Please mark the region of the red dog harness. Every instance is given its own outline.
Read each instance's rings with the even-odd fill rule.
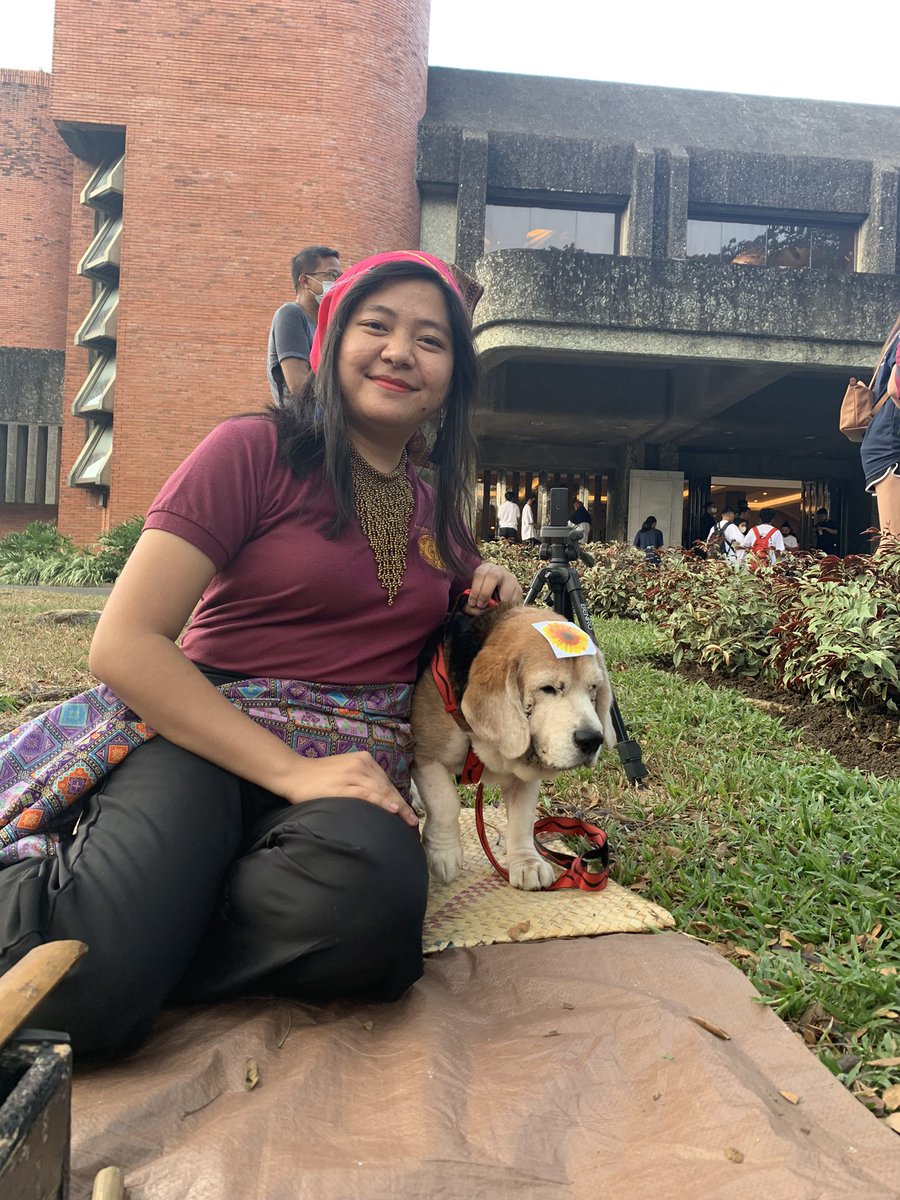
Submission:
[[[545,890],[577,889],[600,892],[606,885],[609,877],[609,856],[607,835],[599,826],[575,818],[563,817],[547,817],[537,820],[534,827],[535,846],[543,857],[563,868],[562,873]],[[475,807],[476,826],[482,847],[488,859],[501,877],[508,882],[508,872],[496,859],[489,845],[485,829],[483,807],[484,786],[482,780],[484,765],[470,746],[458,783],[477,784]],[[471,732],[454,696],[443,650],[443,643],[439,643],[430,663],[431,673],[446,711],[465,733]],[[537,836],[541,834],[584,838],[589,844],[589,848],[576,856],[553,850],[543,844]]]

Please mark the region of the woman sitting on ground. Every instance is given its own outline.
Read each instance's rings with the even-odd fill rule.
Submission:
[[[509,571],[479,561],[464,515],[473,454],[469,418],[478,375],[467,314],[449,268],[430,255],[403,252],[372,257],[344,273],[322,301],[312,354],[313,376],[284,409],[225,421],[184,461],[152,504],[143,533],[107,604],[91,646],[90,670],[107,685],[82,697],[90,745],[64,779],[85,779],[106,747],[105,777],[83,796],[78,824],[47,831],[45,817],[64,791],[41,790],[32,765],[4,791],[11,763],[33,763],[37,733],[25,726],[0,744],[0,973],[40,942],[74,937],[90,950],[36,1013],[37,1024],[67,1030],[81,1052],[114,1054],[139,1043],[169,996],[197,1003],[253,989],[316,1003],[346,996],[389,1001],[402,995],[422,973],[421,936],[428,884],[409,792],[409,703],[418,654],[459,590],[471,585],[466,611],[481,611],[493,595],[518,602],[522,591]],[[406,443],[431,419],[440,421],[436,492],[420,480],[407,458]],[[193,612],[181,648],[175,642]]]

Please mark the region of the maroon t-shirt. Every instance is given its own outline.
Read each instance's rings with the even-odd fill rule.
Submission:
[[[351,684],[413,682],[417,656],[446,613],[452,592],[471,580],[453,580],[438,562],[432,530],[433,491],[410,469],[414,503],[403,583],[391,606],[378,579],[373,553],[356,519],[339,539],[329,541],[319,530],[335,513],[333,498],[318,472],[300,481],[277,453],[274,425],[264,418],[232,418],[214,429],[168,480],[150,508],[145,527],[174,533],[202,551],[218,569],[199,603],[181,643],[186,656],[199,664],[248,675]]]

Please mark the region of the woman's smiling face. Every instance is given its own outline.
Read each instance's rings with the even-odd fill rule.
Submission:
[[[364,299],[350,317],[338,350],[338,374],[349,430],[367,440],[402,445],[423,421],[438,412],[449,388],[454,368],[453,342],[446,302],[439,285],[419,278],[390,282]]]

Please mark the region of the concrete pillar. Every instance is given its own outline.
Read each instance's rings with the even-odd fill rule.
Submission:
[[[869,207],[869,215],[861,227],[858,243],[857,271],[883,274],[894,274],[896,267],[897,255],[898,171],[894,165],[874,163],[872,171]]]
[[[684,259],[686,254],[688,203],[689,159],[686,150],[676,149],[656,149],[655,160],[652,257]]]
[[[7,451],[3,498],[5,503],[13,503],[17,502],[16,491],[16,485],[19,441],[19,425],[11,422],[7,426]]]
[[[621,253],[627,256],[650,257],[652,250],[653,240],[654,183],[656,161],[654,151],[636,148],[633,163],[631,186],[631,194],[623,222]]]
[[[609,473],[607,509],[607,541],[629,541],[627,526],[629,504],[629,487],[630,473],[632,469],[644,469],[645,444],[639,441],[629,443],[615,450],[615,469]]]
[[[57,504],[58,500],[58,490],[60,459],[61,426],[51,425],[48,429],[47,452],[47,464],[45,490],[42,502],[49,505]]]
[[[455,262],[469,272],[477,260],[483,255],[484,243],[487,172],[488,138],[485,133],[463,130],[460,153]]]
[[[25,472],[25,503],[40,503],[41,497],[36,496],[37,470],[39,443],[39,426],[35,424],[28,424],[27,429],[27,442]]]

